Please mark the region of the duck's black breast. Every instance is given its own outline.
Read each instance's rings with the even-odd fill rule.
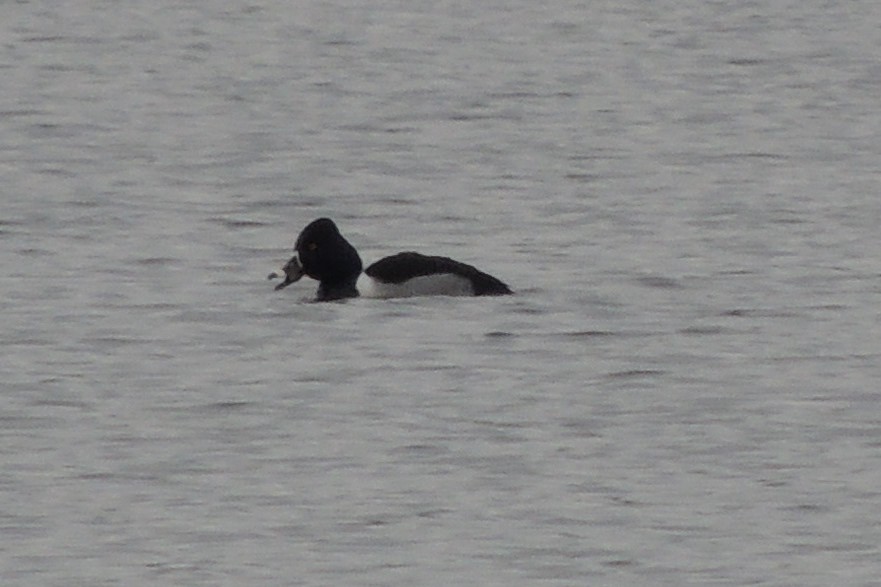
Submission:
[[[374,279],[383,283],[400,284],[414,278],[435,275],[450,274],[457,275],[468,280],[476,296],[487,295],[503,295],[512,293],[509,287],[500,280],[469,265],[446,257],[436,256],[429,256],[414,252],[403,252],[384,258],[372,264],[365,270],[365,274]]]

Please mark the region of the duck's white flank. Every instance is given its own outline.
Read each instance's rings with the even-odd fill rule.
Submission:
[[[416,277],[399,284],[382,283],[363,273],[356,284],[361,297],[376,298],[394,298],[418,296],[446,295],[451,296],[471,296],[475,294],[469,279],[453,274],[439,274]]]

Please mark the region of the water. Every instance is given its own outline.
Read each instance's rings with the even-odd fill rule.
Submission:
[[[872,585],[881,570],[881,457],[878,208],[880,7],[875,3],[564,2],[266,2],[7,3],[3,5],[0,98],[2,316],[0,486],[0,578],[4,585]],[[499,276],[519,292],[513,297],[469,300],[442,298],[307,304],[315,285],[304,281],[278,294],[264,276],[287,258],[297,231],[318,216],[332,216],[368,262],[407,249],[453,256]]]

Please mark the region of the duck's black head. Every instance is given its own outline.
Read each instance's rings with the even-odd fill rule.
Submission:
[[[306,275],[320,282],[316,299],[323,301],[359,296],[355,284],[362,270],[362,262],[356,250],[340,233],[334,222],[326,217],[312,222],[303,229],[296,242],[295,248],[296,254],[283,269],[285,280],[275,288],[279,290]]]

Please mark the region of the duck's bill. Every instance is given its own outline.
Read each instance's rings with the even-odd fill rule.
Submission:
[[[278,291],[299,280],[303,277],[304,272],[297,256],[295,254],[280,271],[270,273],[268,277],[270,280],[282,277],[284,278],[282,282],[275,286],[274,290]]]

